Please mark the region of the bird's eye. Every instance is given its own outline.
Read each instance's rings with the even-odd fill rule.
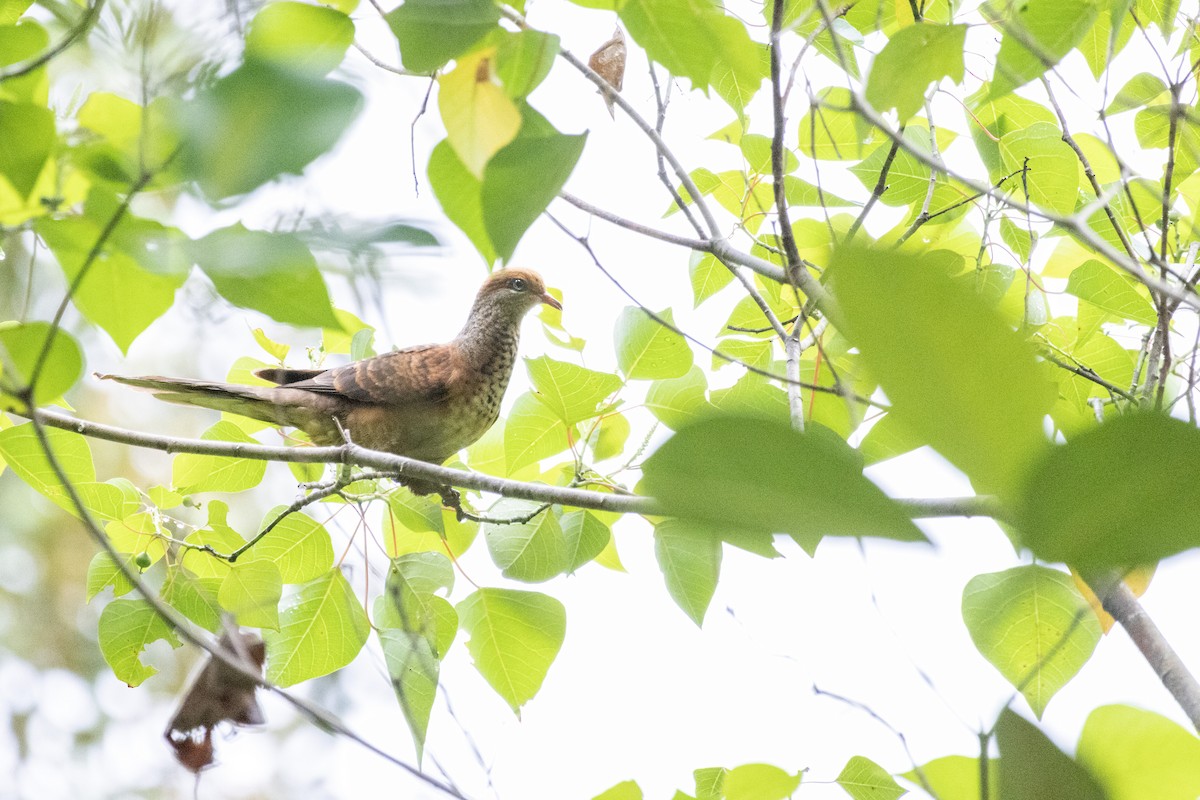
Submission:
[[[521,292],[525,291],[527,288],[527,280],[520,278],[512,278],[508,283],[510,289],[514,291]]]

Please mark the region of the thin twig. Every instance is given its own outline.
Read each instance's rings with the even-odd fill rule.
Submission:
[[[60,42],[37,56],[9,67],[0,71],[0,83],[10,79],[25,75],[42,66],[65,51],[93,25],[105,3],[105,0],[95,0],[82,14],[78,22],[68,32]]]

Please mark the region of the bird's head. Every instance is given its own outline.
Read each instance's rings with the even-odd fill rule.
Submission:
[[[538,304],[546,304],[561,311],[562,305],[547,292],[542,277],[535,272],[527,269],[509,268],[496,271],[487,278],[481,287],[475,305],[487,305],[499,311],[508,319],[519,320],[530,310]]]

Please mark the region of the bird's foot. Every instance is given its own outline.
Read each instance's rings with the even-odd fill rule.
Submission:
[[[461,522],[469,516],[463,508],[460,494],[454,487],[447,485],[438,487],[437,492],[441,498],[443,506],[454,511],[456,516],[457,521]]]

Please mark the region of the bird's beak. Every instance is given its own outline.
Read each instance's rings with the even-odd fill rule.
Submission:
[[[562,311],[562,304],[555,298],[547,292],[546,292],[541,295],[541,302],[557,310]]]

